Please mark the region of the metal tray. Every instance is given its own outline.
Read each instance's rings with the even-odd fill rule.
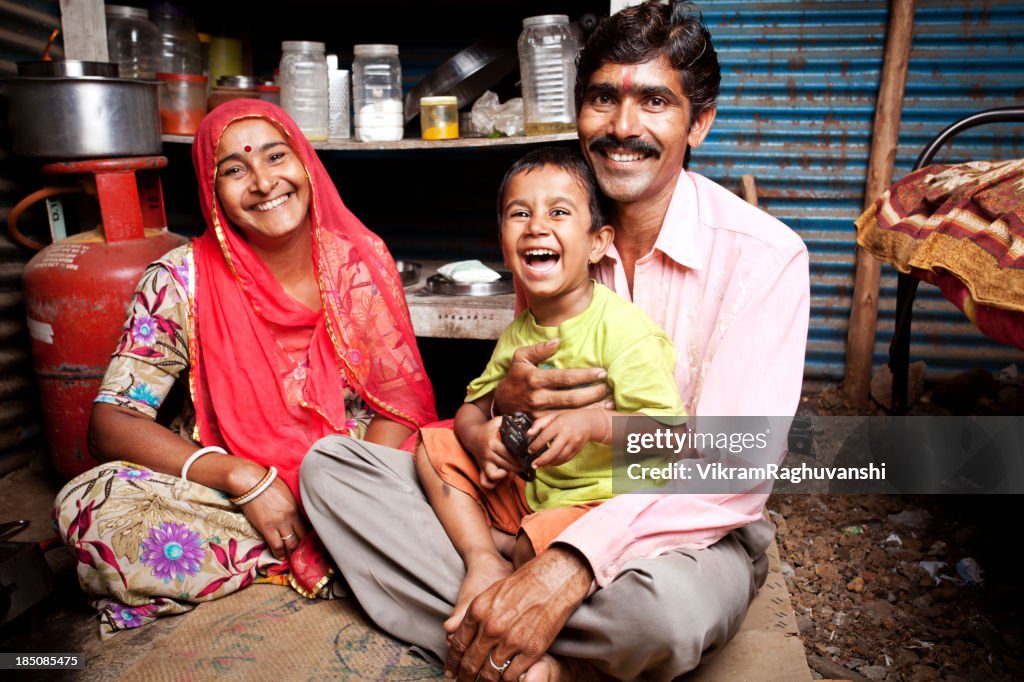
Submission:
[[[460,283],[449,279],[439,274],[435,274],[427,279],[425,287],[426,291],[433,294],[446,295],[477,296],[490,296],[514,293],[512,274],[507,271],[499,271],[501,278],[492,282]]]

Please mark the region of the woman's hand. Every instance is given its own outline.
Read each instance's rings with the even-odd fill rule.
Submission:
[[[589,441],[610,442],[611,432],[611,424],[610,415],[607,411],[588,407],[571,410],[561,410],[547,413],[535,420],[527,433],[531,439],[530,452],[535,453],[547,444],[547,450],[533,461],[532,465],[535,469],[544,466],[556,466],[572,460]]]
[[[258,530],[277,559],[282,560],[291,554],[308,530],[299,510],[298,504],[288,487],[280,478],[276,478],[269,487],[250,501],[241,506],[242,511],[253,526]],[[258,483],[258,478],[253,484]]]

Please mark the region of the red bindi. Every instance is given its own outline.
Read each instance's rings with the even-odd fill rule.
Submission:
[[[244,151],[248,153],[252,151],[252,149],[251,145],[245,145],[244,147]]]

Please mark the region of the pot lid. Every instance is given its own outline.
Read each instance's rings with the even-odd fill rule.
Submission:
[[[61,60],[18,62],[18,76],[41,77],[118,77],[119,73],[118,65],[114,63],[96,62],[72,60]]]

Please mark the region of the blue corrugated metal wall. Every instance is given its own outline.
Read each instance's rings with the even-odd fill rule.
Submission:
[[[699,2],[724,67],[718,117],[707,142],[694,157],[691,168],[738,190],[743,173],[755,175],[762,207],[798,231],[811,250],[812,312],[806,376],[839,380],[843,376],[854,268],[854,220],[862,212],[872,126],[885,44],[889,3],[824,1]],[[981,109],[1024,103],[1024,3],[1003,1],[919,0],[916,4],[914,33],[894,179],[908,172],[925,142],[959,117]],[[933,287],[922,285],[915,310],[913,358],[927,361],[932,378],[980,365],[993,368],[1024,360],[1022,353],[987,340]],[[1022,157],[1024,140],[1020,127],[1000,126],[969,132],[937,161]],[[895,305],[895,271],[886,264],[883,271],[875,365],[886,363]]]

